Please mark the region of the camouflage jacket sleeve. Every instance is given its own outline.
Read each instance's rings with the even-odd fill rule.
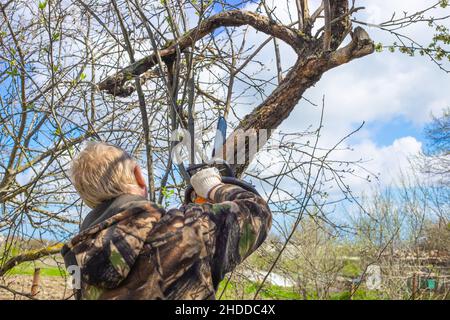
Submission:
[[[272,219],[270,210],[266,202],[259,196],[245,190],[240,187],[226,184],[218,188],[215,193],[214,198],[215,205],[203,205],[205,210],[215,225],[215,241],[214,256],[212,259],[212,277],[215,288],[226,273],[231,271],[240,263],[260,246],[267,236],[271,225]]]

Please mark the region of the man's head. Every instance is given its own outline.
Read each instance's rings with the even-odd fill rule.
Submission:
[[[83,151],[73,160],[70,172],[70,178],[80,196],[89,207],[93,208],[104,201],[117,197],[123,194],[134,194],[146,196],[146,184],[140,168],[134,159],[127,153],[123,150],[115,146],[100,142],[89,142]]]

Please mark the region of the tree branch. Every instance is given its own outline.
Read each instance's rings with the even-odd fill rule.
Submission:
[[[174,43],[172,40],[166,48],[159,51],[162,60],[165,62],[175,59],[178,47],[180,51],[192,46],[197,41],[220,27],[235,27],[245,25],[249,25],[257,30],[280,39],[287,43],[297,52],[301,50],[305,42],[304,37],[299,33],[283,25],[272,22],[266,17],[252,12],[240,10],[234,10],[217,14],[205,20],[197,27],[192,29]],[[117,96],[129,96],[134,90],[133,86],[124,88],[124,84],[128,81],[154,67],[157,63],[157,58],[155,53],[139,60],[102,81],[98,85],[98,89]]]
[[[325,29],[323,39],[324,47],[324,51],[329,51],[331,47],[331,35],[332,37],[331,30],[331,11],[330,0],[323,0],[324,7],[325,23]]]
[[[225,147],[224,159],[233,164],[237,159],[237,133],[241,130],[254,130],[258,132],[262,129],[268,130],[268,139],[272,130],[275,129],[286,119],[297,104],[305,91],[316,83],[326,71],[355,59],[370,54],[374,51],[374,45],[365,31],[358,27],[352,34],[352,42],[345,47],[338,49],[347,35],[351,30],[350,11],[348,0],[325,1],[323,6],[327,16],[324,36],[320,39],[308,38],[290,28],[271,21],[266,17],[250,12],[237,10],[220,13],[205,20],[197,27],[189,31],[177,41],[159,52],[162,60],[167,61],[173,60],[177,53],[192,45],[198,40],[219,27],[249,25],[260,31],[282,40],[289,44],[298,54],[298,60],[275,90],[264,101],[242,120],[236,129],[227,140]],[[98,88],[115,95],[128,95],[135,90],[131,87],[123,89],[123,85],[135,76],[143,73],[157,64],[155,53],[145,58],[140,60],[106,79],[99,84]],[[252,159],[248,157],[244,163],[231,165],[238,177],[243,173]],[[303,16],[310,19],[305,1],[301,1]],[[258,148],[262,147],[265,142],[260,141]],[[244,147],[248,148],[248,140]]]
[[[8,271],[18,265],[24,262],[36,260],[46,256],[59,253],[63,245],[64,244],[57,244],[50,246],[46,247],[36,250],[29,251],[19,255],[15,256],[7,261],[0,269],[0,276],[2,276]]]

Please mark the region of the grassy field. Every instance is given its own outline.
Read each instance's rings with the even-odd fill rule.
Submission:
[[[318,299],[318,295],[313,292],[306,293],[306,297],[290,288],[273,285],[265,285],[263,289],[259,292],[258,297],[263,299],[272,300],[304,300],[302,299],[314,300]],[[244,284],[238,284],[231,282],[227,283],[224,279],[219,286],[217,298],[219,298],[225,286],[227,289],[221,298],[227,300],[238,299],[252,299],[259,287],[259,283],[247,282]],[[378,300],[385,299],[382,294],[376,291],[372,291],[361,288],[356,291],[352,298],[355,300]],[[348,291],[342,291],[340,292],[334,292],[329,294],[329,300],[349,300],[351,293]],[[239,295],[235,294],[239,291]]]
[[[37,298],[42,299],[59,299],[66,295],[67,287],[65,279],[68,275],[64,267],[62,259],[58,254],[39,261],[23,263],[8,271],[7,277],[13,280],[18,291],[28,292],[29,288],[35,268],[40,268],[42,291]],[[246,299],[253,299],[259,287],[259,283],[247,281],[237,283],[232,281],[228,282],[225,279],[219,286],[217,297],[225,300]],[[267,284],[258,292],[258,298],[270,300],[301,300],[305,299],[312,300],[318,299],[317,293],[313,292],[309,292],[303,294],[291,288]],[[352,298],[355,300],[376,300],[386,298],[376,291],[370,291],[362,288],[357,290]],[[332,300],[346,300],[350,299],[350,291],[342,291],[340,292],[333,292],[329,294],[328,298]],[[353,275],[360,272],[353,264],[347,264],[344,272]],[[10,296],[3,296],[3,298],[10,298]],[[223,291],[226,286],[225,293]]]
[[[33,275],[35,268],[40,268],[40,272],[41,276],[66,276],[68,275],[65,269],[57,266],[50,266],[42,262],[25,262],[12,269],[7,273],[10,275]]]
[[[8,278],[14,283],[14,289],[18,291],[28,292],[31,286],[32,277],[35,267],[41,267],[41,288],[40,293],[35,297],[38,299],[60,299],[68,295],[68,290],[64,276],[66,272],[55,267],[29,263],[21,265],[15,268],[8,274]],[[222,296],[222,292],[226,284],[226,279],[219,286],[217,294],[217,299],[228,300],[253,299],[257,289],[259,288],[259,284],[251,282],[241,283],[238,285],[229,281],[225,292]],[[305,297],[291,288],[282,287],[274,285],[265,285],[263,289],[259,292],[258,298],[266,300],[301,300]],[[372,300],[383,299],[383,297],[375,292],[359,289],[352,298],[355,300]],[[331,293],[329,299],[334,300],[348,300],[351,294],[347,291]],[[0,299],[14,299],[14,297],[0,290]],[[313,293],[308,293],[306,299],[313,300],[317,299],[317,295]]]

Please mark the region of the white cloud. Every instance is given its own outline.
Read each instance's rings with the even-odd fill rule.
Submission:
[[[409,123],[419,131],[430,119],[430,113],[436,113],[450,105],[450,91],[443,89],[443,83],[448,84],[449,76],[444,73],[426,57],[409,57],[403,54],[385,52],[374,54],[327,72],[317,84],[306,92],[305,97],[320,105],[323,95],[327,96],[324,123],[320,143],[323,148],[330,147],[364,121],[369,124],[374,123],[387,123],[400,118],[404,123]],[[354,152],[341,152],[339,158],[353,160],[361,158],[368,161],[363,165],[370,171],[380,175],[380,184],[385,185],[391,184],[401,170],[407,171],[409,166],[408,157],[421,151],[421,142],[415,137],[393,136],[391,145],[380,146],[375,132],[367,128],[357,133],[352,139]],[[409,13],[413,13],[435,4],[437,0],[410,0],[406,5],[405,1],[387,1],[365,0],[356,4],[367,7],[356,15],[358,20],[374,23],[379,23],[390,19],[395,11],[397,18],[402,16],[406,8]],[[301,132],[307,130],[310,125],[317,126],[321,110],[303,99],[280,128],[282,131]],[[275,75],[274,47],[270,42],[255,58],[264,64],[264,70],[257,75],[267,80]],[[424,23],[410,25],[405,32],[424,44],[431,40],[433,30]],[[270,9],[276,7],[275,14],[285,24],[291,22],[286,1],[275,1],[269,4]],[[366,28],[375,42],[389,44],[394,41],[392,35],[374,28]],[[256,49],[268,36],[250,29],[247,38],[247,47]],[[293,65],[296,57],[285,43],[280,42],[284,70]],[[238,101],[252,105],[240,104],[237,112],[241,116],[247,113],[259,103],[253,96],[248,95]],[[349,185],[357,191],[368,188],[369,184],[363,179],[349,178]],[[249,64],[245,69],[246,74],[256,72],[261,68],[258,64]],[[440,16],[446,11],[439,9],[432,12],[433,16]],[[272,161],[264,155],[259,158],[264,164]],[[254,11],[257,5],[251,4],[245,8]],[[236,97],[241,88],[239,82],[234,93]],[[291,1],[289,7],[294,13],[295,3]],[[235,42],[238,46],[240,37],[236,37]],[[282,168],[274,165],[272,169],[277,170]],[[320,2],[314,1],[313,9]],[[362,177],[368,176],[361,172]]]
[[[308,90],[304,96],[320,105],[323,94],[326,98],[325,128],[324,135],[331,134],[331,138],[335,138],[337,134],[343,136],[358,124],[364,122],[373,122],[377,121],[388,122],[396,118],[402,118],[405,122],[409,122],[419,128],[429,121],[431,113],[437,113],[450,104],[450,92],[442,88],[443,82],[448,81],[448,76],[427,61],[385,53],[374,55],[338,68],[325,74],[315,87]],[[319,111],[304,100],[296,108],[283,127],[291,130],[314,123]]]
[[[391,145],[383,147],[378,147],[372,140],[364,140],[357,144],[352,146],[354,152],[343,152],[336,157],[341,160],[355,160],[362,158],[366,161],[363,165],[364,169],[357,169],[355,174],[363,178],[367,177],[367,171],[380,177],[378,182],[380,186],[388,186],[394,183],[401,173],[407,174],[411,172],[409,158],[421,151],[422,143],[413,137],[402,137],[395,140]],[[363,179],[349,176],[347,182],[354,193],[357,194],[371,187],[369,182]]]
[[[405,13],[412,14],[424,10],[424,9],[432,6],[438,2],[435,0],[408,0],[406,6],[406,1],[390,1],[368,0],[358,0],[356,4],[357,7],[362,6],[366,8],[364,10],[360,11],[356,14],[357,17],[362,16],[365,21],[376,24],[386,21],[390,20],[395,12],[395,19],[403,17]]]
[[[18,184],[22,186],[28,184],[35,175],[31,168],[20,173],[16,176],[16,181]]]
[[[320,143],[325,147],[330,147],[341,137],[345,136],[363,122],[370,123],[387,123],[399,118],[415,127],[419,132],[429,120],[431,113],[437,114],[444,108],[450,105],[450,91],[444,89],[443,85],[449,83],[449,75],[443,72],[425,57],[409,57],[403,54],[384,52],[369,56],[327,72],[317,84],[306,92],[305,97],[320,105],[323,94],[326,98],[324,125]],[[393,144],[382,147],[377,141],[376,132],[368,129],[359,132],[354,136],[352,148],[358,153],[357,159],[372,160],[365,164],[369,170],[375,173],[380,173],[380,184],[389,185],[401,169],[408,170],[408,156],[415,154],[421,150],[421,143],[414,137],[393,136]],[[303,100],[281,127],[282,130],[297,131],[305,130],[308,126],[317,124],[320,114],[319,109]],[[395,9],[401,16],[406,3],[400,1],[363,1],[369,16],[365,21],[380,22],[390,18]],[[431,39],[432,30],[425,24],[418,24],[409,29],[415,38],[425,42]],[[371,28],[369,32],[374,40],[386,43],[391,43],[390,35]],[[424,8],[436,1],[410,1],[408,5],[408,12],[414,12]],[[350,184],[355,189],[367,188],[368,184],[361,179],[351,178]],[[436,16],[443,12],[438,10]],[[353,157],[347,152],[347,157]]]
[[[314,88],[308,90],[304,96],[319,104],[324,94],[327,99],[327,109],[325,123],[332,137],[346,133],[361,122],[382,121],[386,122],[399,117],[408,122],[420,127],[430,120],[430,114],[438,112],[450,104],[450,91],[442,89],[444,83],[448,83],[449,77],[425,57],[409,57],[403,54],[385,52],[369,56],[327,72]],[[392,17],[393,12],[397,12],[397,17],[402,16],[406,6],[403,1],[379,1],[369,0],[358,4],[367,7],[356,15],[358,19],[377,23],[387,20]],[[282,129],[302,129],[317,120],[317,110],[303,100],[283,125]],[[265,64],[265,70],[257,76],[269,79],[275,75],[274,47],[269,43],[256,58]],[[425,43],[431,39],[433,31],[425,22],[409,26],[406,33]],[[296,57],[285,43],[281,43],[282,61],[285,70],[295,62]],[[368,29],[375,42],[392,43],[393,39],[389,33],[373,28]],[[418,1],[408,1],[407,11],[413,13],[436,3],[436,0]],[[286,24],[290,21],[286,2],[276,2],[275,15]],[[248,36],[248,47],[257,46],[268,37],[265,34],[251,30]],[[249,64],[245,71],[249,73],[254,72],[260,67],[256,64]],[[442,9],[431,12],[437,17],[446,12]],[[237,111],[242,115],[248,112],[250,108],[241,108]],[[256,5],[252,3],[246,8],[253,11]],[[296,7],[292,2],[290,7]],[[272,3],[271,8],[275,7]]]
[[[349,186],[350,190],[355,196],[359,196],[364,190],[369,190],[375,186],[387,187],[397,183],[401,173],[408,176],[412,175],[412,169],[409,161],[411,157],[418,154],[422,148],[422,143],[412,136],[396,138],[389,146],[379,146],[369,139],[363,139],[357,143],[350,146],[345,144],[330,153],[327,159],[329,167],[334,169],[342,178],[342,183]],[[253,174],[261,170],[260,177],[273,177],[285,171],[289,172],[299,164],[305,163],[292,174],[298,179],[303,180],[300,176],[308,171],[309,156],[294,155],[291,163],[286,168],[285,155],[281,157],[277,151],[261,152],[258,157],[259,165],[255,166],[255,162],[249,169]],[[300,187],[297,180],[287,176],[280,185],[282,190],[287,190],[295,195]],[[325,189],[329,188],[332,199],[337,199],[343,197],[334,180],[329,180],[323,185]],[[327,150],[321,150],[320,142],[315,157],[323,157]],[[312,176],[316,177],[318,166],[312,166]],[[354,170],[352,174],[340,172],[342,170]],[[283,192],[277,196],[283,198]],[[330,171],[326,176],[331,177]]]

